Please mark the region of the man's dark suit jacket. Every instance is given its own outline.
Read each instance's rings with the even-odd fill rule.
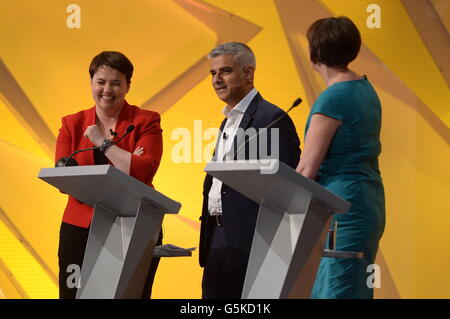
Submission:
[[[259,208],[259,205],[223,183],[221,191],[224,230],[228,246],[241,252],[248,258],[249,256]],[[250,103],[240,123],[240,128],[245,130],[249,128],[254,128],[258,131],[268,125],[273,121],[285,113],[283,110],[263,99],[259,92]],[[274,128],[279,128],[279,160],[295,169],[299,161],[300,153],[300,142],[294,125],[290,117],[286,114],[282,119],[272,126]],[[203,193],[203,206],[201,219],[200,248],[199,256],[200,266],[204,267],[209,249],[209,245],[211,237],[211,229],[208,229],[208,218],[211,218],[208,211],[208,196],[212,183],[213,176],[206,175],[204,182]],[[221,124],[221,132],[225,124],[226,119]],[[269,151],[271,142],[268,138],[268,149]],[[246,159],[248,159],[248,152],[246,152]]]

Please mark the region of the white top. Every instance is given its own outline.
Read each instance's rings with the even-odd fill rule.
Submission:
[[[225,106],[222,112],[227,118],[227,119],[222,132],[218,132],[222,135],[219,137],[218,144],[216,148],[215,161],[222,161],[227,152],[229,152],[232,146],[237,131],[244,114],[252,100],[258,93],[254,87],[233,109],[229,105]],[[208,197],[208,211],[211,216],[223,214],[222,213],[221,192],[222,182],[216,178],[213,178],[212,185]]]

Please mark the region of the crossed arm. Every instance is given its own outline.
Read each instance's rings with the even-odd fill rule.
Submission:
[[[160,127],[160,116],[156,112],[153,116],[149,116],[145,124],[141,127],[138,140],[134,144],[135,149],[132,153],[117,146],[111,146],[104,153],[114,166],[129,175],[134,177],[147,184],[150,183],[158,168],[162,155],[162,131]],[[73,139],[76,133],[70,127],[64,117],[61,124],[63,124],[58,135],[55,156],[55,162],[64,156],[69,156],[73,151]],[[88,135],[92,143],[97,146],[102,144],[104,138],[99,129],[91,126],[84,133]]]
[[[140,156],[144,153],[144,148],[141,146],[139,144],[133,153],[126,151],[116,145],[112,145],[105,150],[105,155],[111,162],[114,166],[125,173],[129,175],[130,173],[130,169],[132,154]],[[101,132],[97,125],[92,125],[87,127],[84,133],[85,137],[90,139],[91,142],[96,146],[100,146],[105,138],[101,133]]]

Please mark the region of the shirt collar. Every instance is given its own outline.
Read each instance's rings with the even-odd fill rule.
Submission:
[[[258,91],[254,87],[235,107],[230,110],[230,108],[228,105],[223,108],[222,113],[227,117],[235,116],[240,113],[244,114],[246,110],[255,96],[257,95]]]

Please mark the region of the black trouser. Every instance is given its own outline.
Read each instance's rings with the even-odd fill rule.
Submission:
[[[85,249],[87,244],[89,229],[78,227],[64,222],[61,224],[60,233],[58,254],[59,262],[59,293],[60,299],[75,299],[77,291],[77,288],[69,288],[67,284],[68,278],[71,282],[73,279],[68,277],[74,273],[73,269],[67,272],[69,265],[79,265],[80,269],[83,262]],[[153,282],[160,259],[161,258],[153,258],[150,267],[141,299],[148,299],[151,295]],[[162,245],[162,231],[161,231],[156,245]]]
[[[210,247],[206,258],[206,262],[204,268],[202,283],[202,299],[240,299],[242,293],[246,272],[248,260],[248,256],[237,250],[227,245],[225,234],[225,229],[216,225],[213,217],[208,220],[213,220],[208,227],[212,233]]]

